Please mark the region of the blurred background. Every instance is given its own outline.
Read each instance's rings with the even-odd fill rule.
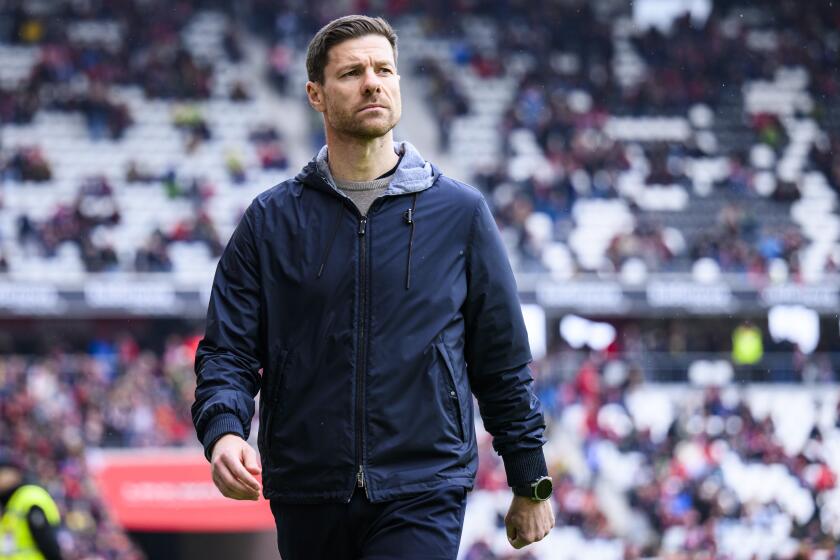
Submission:
[[[290,0],[2,0],[0,4],[0,447],[11,449],[58,501],[63,518],[58,541],[71,560],[277,558],[274,527],[265,502],[244,504],[222,499],[213,485],[189,418],[195,380],[192,368],[216,262],[242,212],[257,194],[296,173],[323,143],[322,121],[305,101],[304,51],[311,36],[331,18],[358,12],[388,17],[398,31],[404,114],[395,138],[410,141],[449,175],[480,187],[492,207],[516,273],[534,354],[532,369],[548,423],[546,453],[554,483],[557,526],[546,540],[519,552],[508,547],[502,522],[511,497],[488,435],[478,426],[481,467],[469,500],[460,559],[833,558],[840,531],[840,419],[838,415],[840,219],[840,6],[835,2],[707,0],[429,0],[348,0],[329,2]]]

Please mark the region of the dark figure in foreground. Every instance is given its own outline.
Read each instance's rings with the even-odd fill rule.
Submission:
[[[0,560],[61,560],[62,556],[56,538],[55,530],[60,521],[59,511],[57,506],[46,490],[34,484],[26,483],[23,469],[6,450],[0,450]]]

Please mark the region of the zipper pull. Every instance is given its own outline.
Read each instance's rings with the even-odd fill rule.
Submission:
[[[359,224],[359,228],[358,232],[359,236],[363,236],[365,233],[366,223],[367,219],[362,217]]]
[[[359,470],[356,477],[357,482],[357,486],[361,488],[364,488],[364,477],[363,468],[360,464],[359,469]]]

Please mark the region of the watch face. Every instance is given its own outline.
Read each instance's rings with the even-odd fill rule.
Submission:
[[[551,480],[548,476],[538,481],[534,489],[534,494],[537,500],[545,500],[549,498],[552,492],[553,485]]]

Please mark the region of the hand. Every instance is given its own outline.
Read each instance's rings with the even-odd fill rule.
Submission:
[[[261,467],[257,459],[256,452],[247,442],[237,435],[233,434],[226,434],[215,443],[211,452],[211,464],[212,478],[216,486],[225,497],[240,500],[258,500],[261,490],[261,483],[253,476],[261,474]]]
[[[519,496],[514,496],[505,520],[508,540],[516,550],[541,540],[548,534],[555,523],[555,519],[550,501],[534,501],[530,498]]]

